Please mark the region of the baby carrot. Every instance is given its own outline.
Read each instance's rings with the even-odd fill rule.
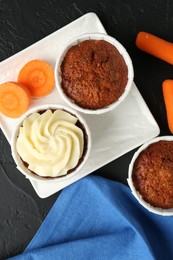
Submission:
[[[29,89],[32,97],[41,97],[46,95],[51,91],[54,86],[54,72],[52,68],[47,62],[40,60],[31,60],[23,66],[23,67],[20,71],[18,77],[18,82],[23,84],[27,86]]]
[[[12,118],[16,118],[22,115],[28,109],[30,102],[30,95],[29,91],[27,87],[21,84],[18,84],[14,82],[7,82],[0,85],[0,112],[7,116]]]
[[[169,129],[172,134],[173,132],[173,80],[169,79],[168,79],[164,81],[163,80],[162,87],[163,95],[166,109],[167,119]]]
[[[173,43],[166,41],[158,37],[146,32],[139,32],[136,39],[136,46],[143,51],[154,56],[163,60],[173,65]]]

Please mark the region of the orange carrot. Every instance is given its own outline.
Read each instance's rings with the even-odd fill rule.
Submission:
[[[54,86],[54,81],[55,83],[54,76],[54,72],[52,68],[47,62],[40,60],[31,60],[30,62],[26,63],[19,73],[18,78],[18,82],[23,84],[27,86],[29,89],[32,97],[41,97],[46,95],[51,91]]]
[[[163,95],[165,104],[167,117],[168,125],[170,132],[173,133],[173,80],[169,79],[168,79],[164,81],[163,80],[162,87]]]
[[[7,82],[0,85],[0,112],[1,112],[5,115],[12,118],[16,118],[22,115],[28,109],[30,102],[30,95],[29,91],[27,87],[21,84],[18,84],[14,82]]]
[[[166,41],[158,37],[146,32],[139,32],[136,39],[136,46],[143,51],[144,51],[150,54],[167,62],[173,65],[173,43]]]

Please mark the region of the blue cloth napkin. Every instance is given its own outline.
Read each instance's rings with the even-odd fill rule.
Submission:
[[[15,257],[12,259],[60,259],[67,260],[80,259],[84,260],[97,259],[141,259],[149,260],[152,259],[173,259],[173,217],[164,217],[151,213],[141,206],[133,196],[128,187],[122,184],[96,176],[88,176],[64,189],[50,211],[45,220],[23,254]]]

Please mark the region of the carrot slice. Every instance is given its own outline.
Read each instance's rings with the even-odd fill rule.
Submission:
[[[173,43],[166,41],[158,37],[146,32],[139,32],[136,39],[136,46],[143,51],[154,56],[171,64],[173,64]]]
[[[27,87],[21,84],[18,84],[14,82],[7,82],[0,85],[0,112],[7,116],[12,118],[16,118],[22,115],[28,108],[30,104],[30,95],[29,91]]]
[[[166,109],[167,119],[169,129],[172,134],[173,132],[173,80],[169,79],[168,79],[164,81],[163,80],[162,87],[163,95]]]
[[[54,79],[54,72],[52,68],[47,62],[40,60],[31,60],[23,66],[23,67],[20,71],[18,77],[18,82],[23,84],[27,86],[29,89],[32,97],[41,97],[46,95],[53,89],[55,80]]]

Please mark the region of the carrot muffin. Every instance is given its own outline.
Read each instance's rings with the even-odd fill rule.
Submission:
[[[87,149],[87,135],[84,127],[82,123],[73,115],[65,111],[60,109],[54,110],[49,109],[45,111],[35,112],[31,114],[24,119],[23,123],[20,127],[16,142],[16,148],[17,152],[21,159],[24,165],[33,173],[40,176],[50,178],[63,176],[68,174],[76,169],[82,162]]]
[[[155,143],[151,144],[144,150],[140,154],[136,160],[133,168],[132,177],[133,183],[136,189],[141,195],[146,202],[155,207],[166,209],[173,208],[173,141],[164,141],[162,140]]]
[[[63,90],[67,97],[68,97],[81,107],[85,109],[97,109],[104,108],[108,106],[118,100],[123,93],[125,89],[127,83],[128,77],[128,69],[126,64],[122,56],[116,48],[116,47],[109,43],[103,40],[85,40],[79,44],[71,47],[66,54],[62,62],[61,67],[61,79],[62,77],[61,85]]]

